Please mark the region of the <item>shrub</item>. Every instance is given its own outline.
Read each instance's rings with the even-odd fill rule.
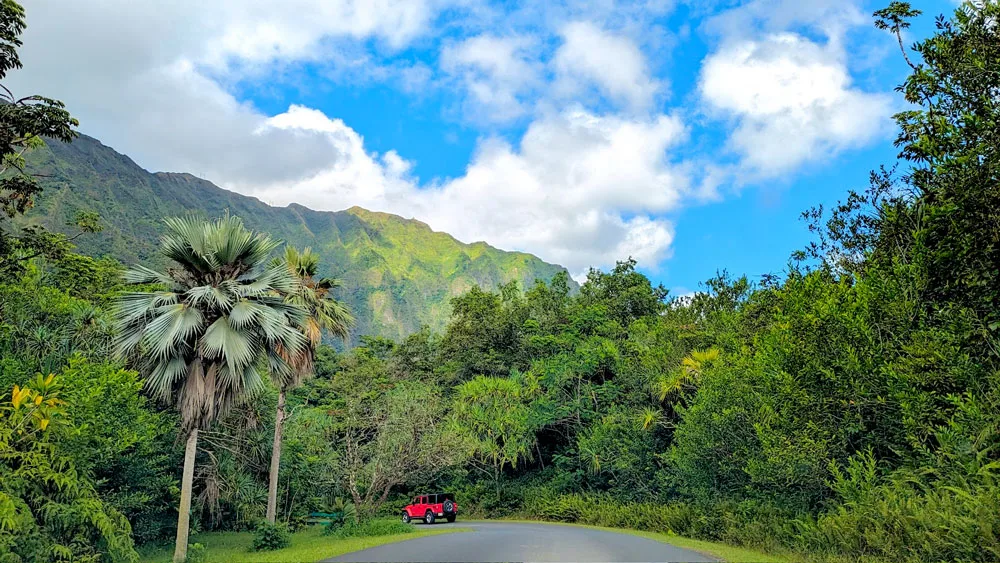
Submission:
[[[583,513],[583,503],[581,498],[576,495],[569,495],[550,498],[539,498],[528,507],[528,512],[533,516],[545,520],[564,522],[579,522]]]
[[[382,519],[375,519],[359,522],[349,521],[340,526],[327,525],[324,531],[325,535],[331,535],[338,538],[357,537],[368,537],[392,535],[410,533],[414,531],[413,527],[396,520]]]
[[[78,472],[58,437],[74,431],[66,419],[72,414],[60,397],[60,386],[54,375],[44,378],[39,374],[31,388],[15,386],[4,394],[11,399],[0,402],[0,518],[0,554],[13,561],[49,561],[54,553],[64,560],[129,562],[138,561],[131,534],[131,527],[125,515],[111,507],[100,497],[86,474]]]
[[[867,454],[854,457],[844,472],[835,471],[834,487],[845,501],[815,518],[807,518],[796,522],[798,548],[803,550],[852,556],[871,555],[886,559],[1000,561],[1000,474],[997,470],[1000,463],[983,460],[968,461],[964,467],[916,472],[901,469],[881,480],[876,478],[874,458]]]
[[[329,513],[334,515],[331,519],[328,525],[336,528],[342,526],[346,523],[355,521],[357,518],[357,509],[354,503],[347,501],[338,496],[330,506]]]
[[[526,495],[531,499],[525,507],[528,516],[545,520],[580,523],[608,527],[615,527],[666,533],[689,534],[697,527],[698,511],[691,506],[683,503],[667,504],[645,503],[623,503],[611,497],[600,495],[570,495],[548,496],[541,494]]]
[[[281,549],[289,546],[291,539],[290,533],[286,525],[282,523],[276,524],[263,523],[257,527],[252,544],[252,551],[271,551]]]
[[[193,544],[189,544],[188,547],[186,559],[186,563],[205,563],[207,560],[207,549],[202,543],[195,543]]]
[[[290,532],[294,533],[302,530],[307,527],[309,523],[306,515],[298,514],[290,517],[287,523]]]

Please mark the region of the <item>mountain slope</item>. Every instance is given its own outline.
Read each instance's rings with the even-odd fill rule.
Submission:
[[[231,192],[189,174],[147,172],[127,157],[85,135],[70,144],[52,142],[28,156],[32,171],[43,176],[44,191],[26,220],[58,231],[81,210],[98,211],[105,231],[78,239],[79,250],[92,255],[111,255],[129,264],[165,265],[157,250],[164,217],[191,214],[212,218],[228,211],[243,218],[250,229],[266,231],[296,247],[310,246],[322,255],[321,275],[339,278],[343,284],[339,297],[348,303],[359,320],[353,335],[373,334],[398,338],[427,325],[440,330],[449,315],[449,300],[476,284],[489,289],[515,279],[524,287],[539,279],[547,280],[565,268],[549,264],[527,253],[501,251],[481,242],[465,244],[444,233],[432,231],[425,223],[356,207],[338,212],[318,212],[296,204],[285,207],[272,207],[257,199]]]

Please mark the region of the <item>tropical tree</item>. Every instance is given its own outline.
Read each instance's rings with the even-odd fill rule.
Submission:
[[[152,394],[175,405],[181,413],[181,434],[186,436],[186,443],[174,562],[185,561],[194,469],[198,434],[237,402],[250,396],[262,386],[261,372],[288,373],[293,370],[279,351],[294,357],[306,347],[306,339],[298,329],[304,322],[304,309],[282,297],[295,292],[299,282],[284,265],[268,264],[267,257],[281,244],[266,235],[248,231],[240,219],[228,216],[209,222],[193,218],[174,218],[166,220],[168,232],[162,239],[162,254],[178,265],[162,273],[139,265],[126,273],[126,281],[137,284],[157,284],[159,289],[123,294],[116,309],[118,332],[115,345],[119,355],[133,360],[146,377],[146,386]]]
[[[382,381],[377,392],[368,391],[361,378],[370,366],[361,366],[353,373],[344,373],[345,384],[353,379],[357,384],[342,387],[343,409],[337,419],[343,451],[341,466],[344,484],[354,503],[356,520],[376,515],[395,487],[406,483],[427,482],[439,477],[442,471],[459,463],[466,453],[455,445],[461,440],[445,422],[446,407],[441,388],[433,384],[404,381]],[[361,360],[360,364],[375,363],[384,375],[384,362],[369,358]]]
[[[319,257],[308,247],[301,252],[291,246],[286,246],[284,260],[277,263],[286,266],[289,273],[299,281],[291,291],[284,293],[287,302],[305,311],[305,316],[299,328],[307,341],[307,345],[296,351],[281,349],[280,353],[294,369],[273,371],[271,377],[278,390],[278,399],[270,468],[266,517],[269,523],[275,523],[277,501],[277,491],[287,392],[300,385],[314,374],[313,363],[316,349],[320,345],[324,331],[336,336],[346,339],[354,320],[346,306],[332,297],[331,291],[340,285],[338,280],[327,278],[316,279]]]
[[[490,475],[494,483],[498,501],[500,497],[500,480],[505,466],[516,467],[519,462],[529,459],[536,439],[527,387],[514,378],[478,376],[457,387],[454,406],[454,427],[475,467]]]

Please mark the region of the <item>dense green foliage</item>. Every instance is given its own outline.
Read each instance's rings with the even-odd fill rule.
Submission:
[[[65,254],[59,261],[42,264],[31,262],[17,283],[0,283],[0,381],[5,399],[12,399],[11,390],[16,386],[40,390],[35,373],[55,374],[59,403],[58,414],[42,433],[18,434],[14,411],[4,416],[0,429],[7,437],[5,458],[4,484],[33,511],[46,507],[33,524],[23,511],[6,525],[0,534],[19,545],[15,552],[23,561],[75,560],[132,560],[131,543],[155,540],[172,531],[175,482],[169,469],[177,464],[172,444],[176,419],[157,410],[141,393],[142,384],[136,373],[109,362],[112,325],[104,308],[107,292],[115,290],[120,267],[83,256]],[[61,273],[73,271],[89,272],[93,275],[76,277],[70,285],[59,281]],[[108,538],[90,541],[97,530]],[[32,479],[19,482],[18,474]]]
[[[50,435],[68,433],[73,428],[65,423],[65,403],[60,396],[60,382],[52,375],[46,377],[38,376],[31,387],[14,386],[10,402],[0,403],[0,496],[0,556],[5,561],[100,561],[104,557],[112,561],[137,561],[129,524],[122,514],[102,501],[92,483],[80,474],[58,440]]]
[[[188,546],[186,563],[206,563],[208,559],[207,547],[204,544],[196,542]]]
[[[264,520],[273,443],[281,443],[274,504],[278,526],[299,527],[314,512],[339,514],[328,533],[340,537],[402,533],[403,524],[389,521],[416,492],[454,491],[465,516],[519,516],[663,532],[837,560],[1000,560],[1000,163],[1000,73],[1000,6],[963,7],[909,54],[914,70],[900,89],[911,106],[898,115],[900,164],[873,174],[871,186],[830,211],[808,211],[817,239],[780,274],[755,283],[721,274],[690,297],[672,299],[625,260],[608,272],[592,271],[578,292],[563,271],[522,287],[523,272],[456,285],[433,295],[441,304],[451,294],[449,319],[395,340],[366,335],[343,354],[323,345],[307,349],[311,378],[283,375],[279,364],[295,354],[253,348],[234,350],[233,358],[254,369],[257,392],[207,417],[203,400],[190,420],[149,401],[147,393],[182,383],[139,363],[139,374],[111,356],[113,339],[135,337],[147,360],[179,354],[190,367],[199,324],[179,318],[150,327],[153,318],[191,313],[173,305],[181,299],[215,319],[233,315],[236,300],[283,308],[291,289],[254,270],[270,288],[231,299],[194,282],[219,269],[188,250],[173,255],[189,272],[132,277],[153,284],[134,294],[144,331],[117,333],[110,307],[124,291],[119,263],[67,252],[32,259],[0,281],[0,468],[0,556],[12,560],[135,560],[133,544],[166,540],[175,530],[183,430],[202,427],[197,451],[193,452],[192,529],[251,532]],[[66,167],[62,182],[76,179],[90,154],[94,171],[112,153],[83,138],[66,149],[49,148],[38,158],[39,166]],[[356,210],[323,216],[326,225],[382,221],[378,228],[360,229],[370,241],[397,228],[430,235],[414,224]],[[293,231],[315,216],[299,208],[276,210],[232,198],[234,210]],[[396,271],[316,245],[320,262],[353,276]],[[908,5],[896,3],[876,13],[876,25],[898,35],[916,13]],[[247,328],[302,333],[302,310]],[[280,528],[264,527],[257,533],[261,547],[281,544]],[[142,190],[178,178],[134,174]],[[281,412],[285,439],[275,442],[275,412]],[[98,173],[82,189],[108,190]],[[439,276],[428,288],[460,279],[428,268]],[[248,262],[263,263],[269,251],[258,248]],[[160,227],[149,226],[137,249]],[[236,293],[244,278],[225,286]],[[233,345],[228,337],[209,349]]]

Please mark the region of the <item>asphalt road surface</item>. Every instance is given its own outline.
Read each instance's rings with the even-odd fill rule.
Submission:
[[[454,524],[435,524],[435,526],[459,526],[474,530],[469,532],[428,536],[380,546],[343,555],[326,561],[337,562],[508,562],[526,561],[549,562],[710,562],[714,560],[708,556],[642,537],[621,533],[570,526],[531,523],[481,522],[462,522]]]

